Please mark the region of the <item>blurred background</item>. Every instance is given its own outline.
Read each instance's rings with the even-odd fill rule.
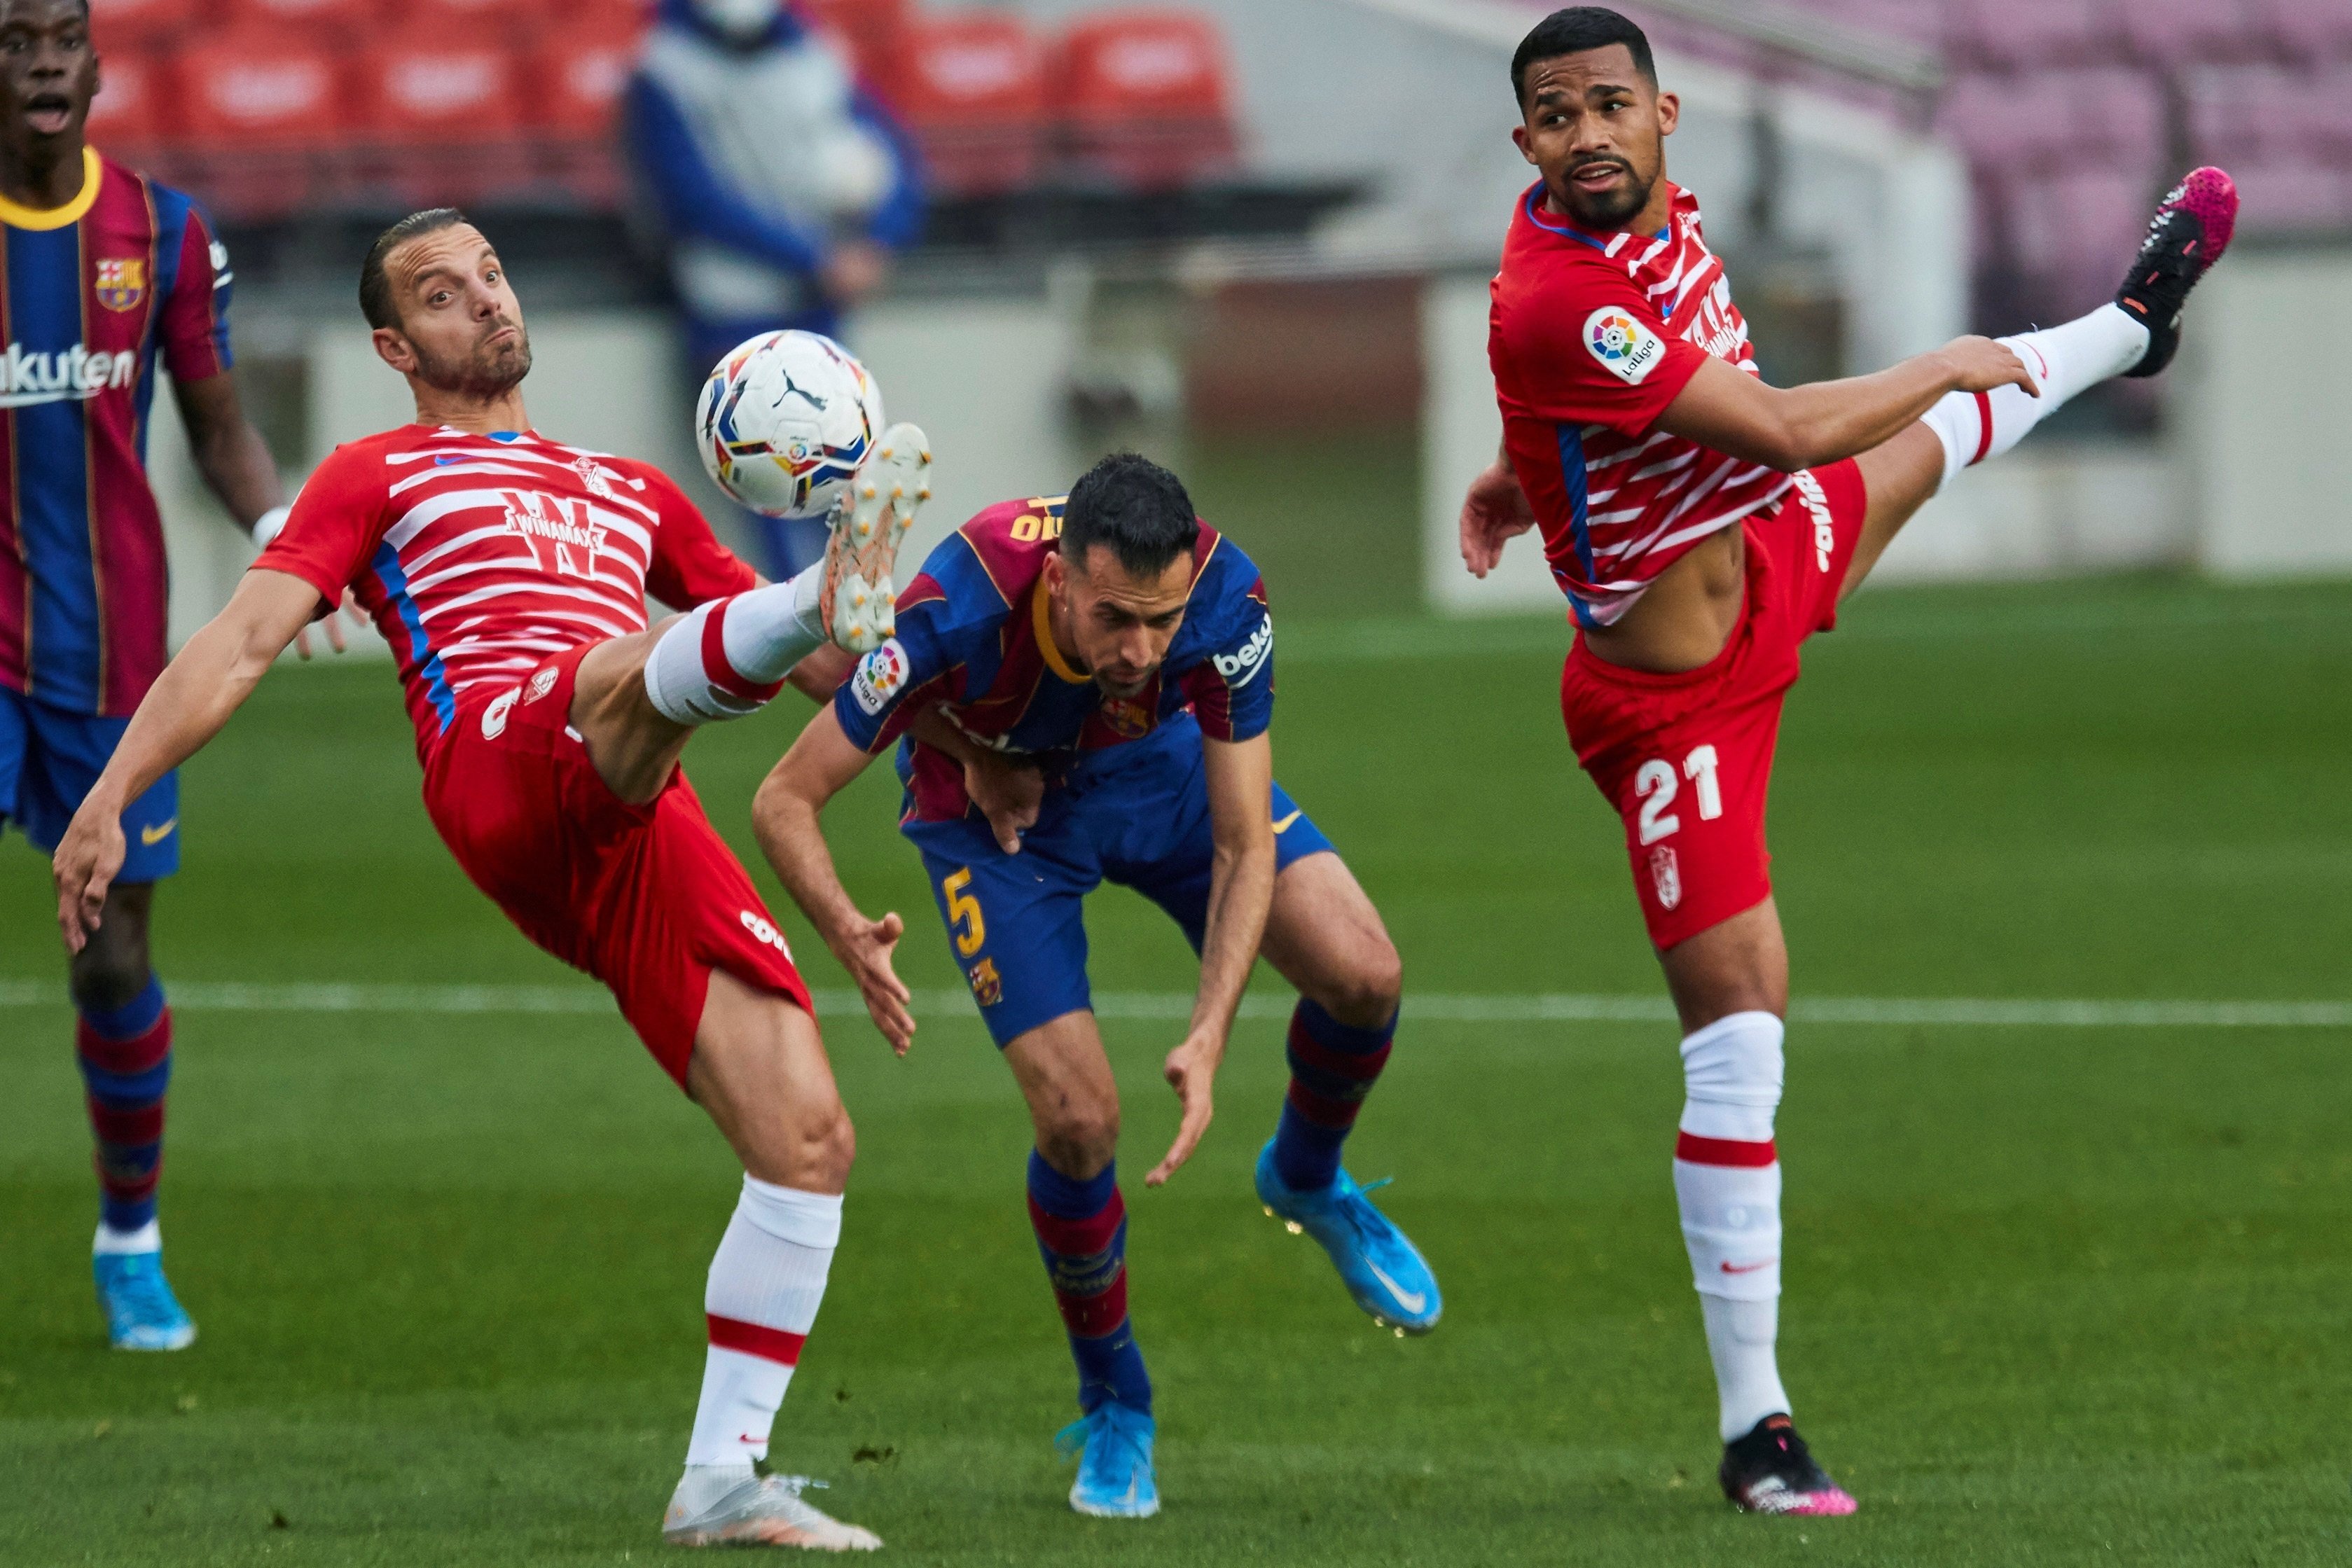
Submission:
[[[1257,555],[1291,614],[1401,614],[1557,607],[1532,543],[1484,585],[1461,574],[1451,540],[1454,506],[1497,434],[1485,358],[1486,293],[1513,197],[1531,177],[1509,144],[1508,51],[1545,6],[1509,0],[1209,0],[1148,9],[1065,0],[94,0],[105,75],[92,140],[207,202],[233,251],[241,379],[292,478],[338,442],[404,419],[404,387],[375,362],[352,301],[358,258],[380,225],[420,204],[464,204],[502,248],[527,305],[540,359],[529,392],[537,423],[563,439],[663,461],[771,564],[806,544],[759,534],[704,485],[689,434],[692,392],[720,347],[766,325],[814,325],[843,335],[940,453],[933,537],[994,499],[1062,489],[1095,453],[1131,444],[1180,465],[1206,514]],[[2352,0],[1675,0],[1635,6],[1686,110],[1669,168],[1699,193],[1773,380],[1789,382],[1873,369],[1969,329],[2002,332],[2080,313],[2108,296],[2156,194],[2195,162],[2228,166],[2246,197],[2239,255],[2210,282],[2179,368],[2082,402],[2009,462],[1969,475],[1904,537],[1885,575],[1956,580],[2162,569],[2258,576],[2352,571]],[[170,419],[155,422],[155,470],[175,537],[175,620],[181,635],[220,603],[247,553],[199,492]]]

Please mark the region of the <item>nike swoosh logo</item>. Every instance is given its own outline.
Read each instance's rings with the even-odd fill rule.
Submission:
[[[1303,814],[1303,809],[1296,810],[1288,815],[1274,822],[1273,830],[1276,835],[1283,834],[1298,821]]]
[[[1366,1267],[1394,1296],[1399,1305],[1408,1312],[1418,1313],[1425,1308],[1427,1299],[1426,1292],[1407,1292],[1377,1266],[1367,1262]]]
[[[1769,1267],[1778,1262],[1777,1258],[1755,1263],[1736,1266],[1727,1261],[1718,1265],[1723,1273],[1735,1275],[1757,1271]]]
[[[146,827],[141,830],[142,845],[152,847],[162,842],[175,831],[177,823],[174,818],[159,826]]]

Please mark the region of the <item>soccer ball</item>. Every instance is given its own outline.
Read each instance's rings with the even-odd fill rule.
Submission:
[[[851,484],[885,426],[879,386],[855,358],[829,338],[803,331],[775,331],[750,340],[726,355],[711,373],[698,400],[696,430],[704,465],[722,489],[747,508],[772,517],[824,517]]]

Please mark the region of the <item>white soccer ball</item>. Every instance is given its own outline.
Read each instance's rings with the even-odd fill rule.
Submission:
[[[823,517],[849,486],[886,426],[879,386],[856,360],[830,338],[802,331],[775,331],[750,340],[727,354],[710,374],[698,401],[696,428],[704,465],[722,489],[750,510],[777,517]]]

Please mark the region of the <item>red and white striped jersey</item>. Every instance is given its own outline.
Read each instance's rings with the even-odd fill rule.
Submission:
[[[1540,182],[1519,203],[1492,294],[1490,356],[1504,419],[1506,451],[1540,524],[1549,564],[1580,625],[1610,625],[1622,617],[1660,573],[1705,538],[1776,504],[1790,490],[1790,477],[1654,428],[1708,355],[1757,374],[1745,321],[1733,302],[1721,262],[1705,245],[1698,205],[1689,193],[1674,186],[1668,228],[1654,235],[1587,231],[1549,208]]]
[[[646,630],[648,594],[680,610],[753,587],[753,570],[719,544],[698,508],[653,465],[562,445],[534,433],[483,435],[416,423],[339,447],[305,484],[284,529],[255,564],[307,580],[331,607],[349,586],[394,648],[422,753],[448,728],[470,689],[513,682],[557,653]]]

